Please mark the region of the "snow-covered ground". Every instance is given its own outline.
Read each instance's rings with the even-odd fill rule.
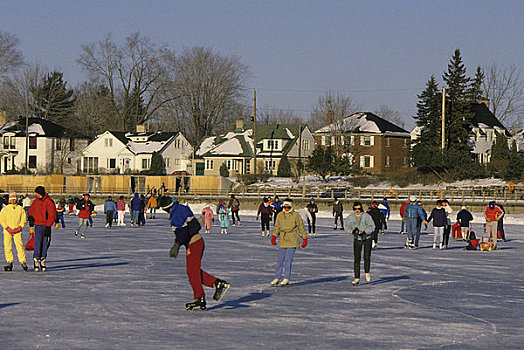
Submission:
[[[72,236],[77,217],[66,216],[67,228],[54,231],[46,273],[23,272],[16,260],[13,272],[1,272],[0,349],[215,349],[358,349],[519,349],[524,343],[524,276],[524,237],[522,222],[506,225],[507,241],[498,252],[465,252],[461,241],[453,241],[449,250],[435,251],[431,249],[432,235],[423,234],[419,250],[411,251],[401,248],[406,236],[398,234],[400,223],[394,216],[389,225],[389,232],[379,237],[379,249],[372,252],[372,282],[353,287],[352,239],[340,231],[333,231],[331,218],[321,214],[316,237],[312,237],[307,248],[298,250],[294,260],[291,286],[279,288],[268,287],[273,276],[277,250],[259,232],[259,224],[250,213],[242,213],[242,226],[230,228],[228,236],[218,234],[217,222],[210,235],[205,235],[206,246],[202,268],[218,277],[228,280],[232,286],[219,304],[211,300],[213,289],[207,289],[208,311],[186,311],[183,304],[193,299],[186,275],[183,253],[177,260],[167,257],[173,238],[165,213],[147,222],[147,226],[105,229],[103,214],[95,217],[95,227],[89,230],[85,240]],[[473,227],[478,232],[481,224],[479,220]]]

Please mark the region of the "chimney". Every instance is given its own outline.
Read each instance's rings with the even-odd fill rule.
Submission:
[[[144,124],[137,124],[136,127],[136,132],[139,133],[145,133],[146,131],[146,125]]]
[[[490,105],[489,107],[490,103],[490,100],[486,98],[480,98],[478,102],[485,105],[489,110]]]
[[[334,113],[330,108],[327,112],[326,116],[327,118],[327,124],[329,125],[333,123],[333,119]]]
[[[244,131],[244,120],[242,119],[238,119],[237,118],[236,123],[235,131]]]

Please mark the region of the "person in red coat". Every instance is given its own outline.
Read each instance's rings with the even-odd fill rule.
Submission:
[[[497,206],[496,206],[494,201],[491,201],[486,208],[484,215],[486,220],[486,233],[489,239],[491,236],[494,247],[496,248],[497,242],[497,234],[498,222],[504,215],[501,209]]]
[[[89,219],[91,214],[94,210],[94,204],[90,200],[90,195],[86,193],[83,195],[83,199],[77,203],[76,207],[78,211],[79,223],[77,228],[75,232],[75,237],[80,233],[83,240],[85,237],[85,232],[89,224]]]
[[[44,186],[39,186],[35,188],[35,198],[29,210],[29,220],[30,232],[35,234],[34,244],[35,243],[33,256],[34,262],[34,267],[35,271],[46,271],[46,263],[48,244],[48,239],[50,242],[51,232],[51,227],[54,225],[56,217],[56,205],[46,192]]]
[[[405,217],[404,219],[405,211],[406,207],[409,202],[409,200],[407,201],[401,205],[400,209],[401,223],[401,227],[400,234],[404,234],[405,233],[404,229],[405,225]]]

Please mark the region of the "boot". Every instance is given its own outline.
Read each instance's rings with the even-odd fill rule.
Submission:
[[[271,286],[276,287],[278,285],[279,279],[273,279],[270,283]]]
[[[290,282],[289,279],[285,278],[280,282],[280,286],[285,286],[289,285]]]
[[[436,250],[437,244],[435,243],[433,243],[433,250]]]
[[[217,280],[215,283],[215,292],[213,298],[214,300],[219,301],[225,294],[229,288],[230,286],[230,284],[225,281],[218,279]]]
[[[197,307],[198,307],[202,310],[205,310],[206,308],[206,302],[204,297],[200,297],[202,298],[197,298],[192,302],[185,305],[186,310],[192,310]]]
[[[5,271],[12,271],[13,264],[11,263],[13,262],[7,262],[6,266],[4,268]]]
[[[365,273],[365,276],[366,282],[370,282],[371,281],[370,274],[371,273]]]
[[[46,258],[42,258],[41,257],[40,262],[41,271],[44,272],[46,271],[46,267],[45,262]]]
[[[34,268],[35,272],[41,271],[40,270],[40,260],[38,258],[34,258]]]
[[[352,282],[352,285],[355,286],[359,284],[359,278],[355,278]]]
[[[28,271],[28,267],[26,263],[27,262],[22,262],[21,265],[24,271]]]

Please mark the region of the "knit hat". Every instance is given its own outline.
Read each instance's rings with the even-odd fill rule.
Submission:
[[[39,195],[44,196],[46,192],[45,193],[45,188],[42,186],[37,186],[34,191],[36,193],[41,194]]]
[[[315,198],[311,198],[310,201],[311,202],[315,201]]]
[[[289,206],[293,207],[293,203],[292,199],[288,198],[286,198],[283,202],[283,206]]]
[[[15,192],[13,191],[12,190],[9,194],[9,198],[8,199],[9,201],[13,200],[17,200],[17,197]]]
[[[409,198],[409,199],[411,202],[415,202],[416,200],[416,196],[415,195],[411,195]]]

